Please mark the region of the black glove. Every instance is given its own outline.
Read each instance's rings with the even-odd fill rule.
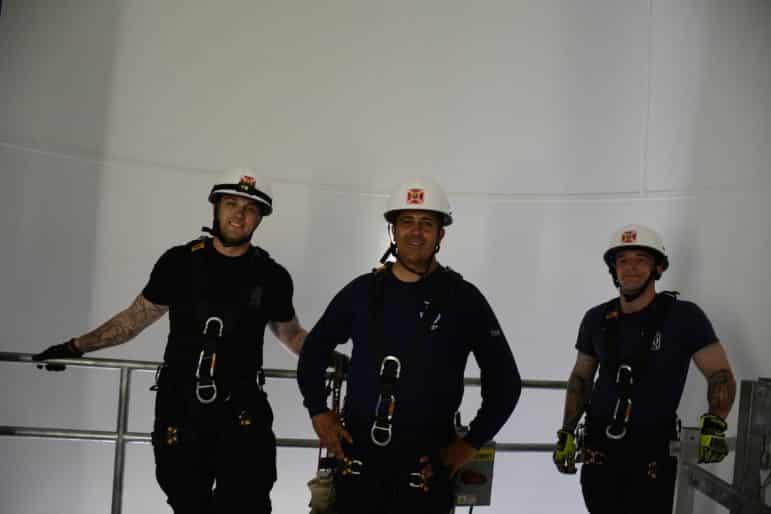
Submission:
[[[75,347],[74,338],[66,342],[56,345],[51,346],[42,352],[39,353],[32,356],[32,361],[45,361],[51,359],[64,359],[79,358],[83,356],[83,352],[80,351]],[[47,363],[45,365],[45,369],[49,371],[63,371],[67,367],[63,364]],[[37,369],[42,369],[44,364],[39,364]]]

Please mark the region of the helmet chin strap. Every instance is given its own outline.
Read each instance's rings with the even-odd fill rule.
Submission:
[[[380,260],[381,265],[385,263],[389,256],[393,255],[402,266],[412,273],[419,276],[421,279],[430,271],[431,265],[434,261],[435,257],[441,247],[437,244],[428,260],[428,262],[425,271],[418,271],[410,266],[399,256],[396,244],[392,241]]]
[[[236,240],[229,240],[224,237],[220,229],[220,222],[215,212],[213,220],[212,227],[202,227],[202,231],[208,233],[217,238],[224,247],[237,247],[250,242],[254,231],[240,239]]]

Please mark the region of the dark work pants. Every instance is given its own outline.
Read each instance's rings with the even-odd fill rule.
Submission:
[[[436,452],[424,452],[430,456],[434,476],[427,481],[428,490],[410,486],[410,473],[419,472],[418,453],[408,457],[393,451],[388,457],[379,459],[364,457],[348,446],[345,450],[347,456],[362,460],[363,464],[360,475],[343,475],[339,468],[335,476],[336,508],[338,514],[448,514],[452,508],[453,494],[448,472],[441,463]]]
[[[635,459],[624,460],[622,456],[613,455],[603,464],[583,464],[581,471],[581,485],[586,506],[590,514],[672,514],[677,463],[675,458],[664,455],[656,459],[647,460]]]
[[[188,394],[162,384],[156,402],[156,417],[153,435],[153,443],[156,465],[156,478],[175,514],[221,514],[239,512],[254,514],[267,514],[271,512],[269,493],[276,479],[276,441],[271,427],[273,416],[265,394],[256,387],[239,395],[233,395],[229,401],[203,406]],[[178,431],[176,440],[169,437],[169,426]]]

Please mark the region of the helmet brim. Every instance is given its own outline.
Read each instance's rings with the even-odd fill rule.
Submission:
[[[442,221],[442,226],[447,226],[452,225],[453,219],[451,214],[431,209],[413,208],[415,209],[396,209],[388,211],[384,213],[384,217],[387,222],[391,224],[394,224],[399,213],[406,210],[410,210],[430,212],[438,215]]]

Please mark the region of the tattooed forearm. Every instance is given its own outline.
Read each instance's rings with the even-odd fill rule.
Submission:
[[[708,377],[708,395],[709,411],[722,417],[726,418],[734,401],[736,392],[736,384],[732,372],[728,369],[720,369]]]
[[[573,431],[578,423],[586,408],[588,403],[590,392],[586,379],[572,372],[568,380],[567,391],[563,421],[563,429]]]
[[[299,356],[300,351],[308,332],[301,326],[296,315],[293,319],[287,322],[271,322],[269,326],[276,337],[284,346],[287,350],[294,354]]]
[[[169,307],[156,305],[139,295],[130,306],[94,330],[76,339],[76,345],[80,351],[89,352],[121,344],[136,336],[145,328],[163,316]]]

